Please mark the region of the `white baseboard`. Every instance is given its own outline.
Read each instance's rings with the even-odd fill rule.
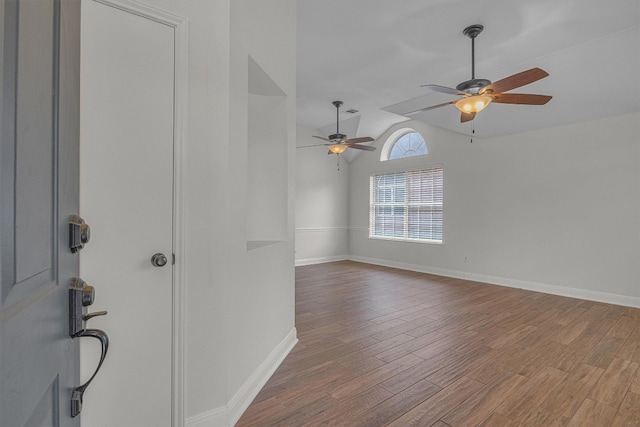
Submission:
[[[228,407],[225,405],[206,412],[204,412],[188,418],[185,424],[186,427],[229,427]]]
[[[256,396],[285,358],[298,342],[297,337],[297,332],[294,327],[287,335],[260,365],[249,379],[240,388],[229,401],[227,405],[212,409],[212,410],[189,417],[186,421],[186,427],[229,427],[234,425],[251,403]]]
[[[298,342],[295,326],[278,346],[273,350],[267,358],[235,394],[231,399],[228,405],[230,418],[230,425],[234,425],[245,411],[262,388],[280,365],[285,358]]]
[[[525,281],[494,276],[485,275],[461,271],[451,270],[434,267],[397,262],[381,259],[355,256],[351,256],[346,259],[354,261],[419,272],[486,283],[562,296],[612,304],[616,305],[640,308],[640,297],[621,295],[583,289],[566,287],[541,283]]]
[[[340,255],[338,256],[322,257],[316,258],[300,259],[295,261],[295,266],[301,266],[317,264],[325,263],[329,262],[344,261],[350,259],[348,255]]]

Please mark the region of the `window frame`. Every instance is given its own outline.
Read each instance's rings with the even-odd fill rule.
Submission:
[[[390,148],[389,156],[389,160],[393,160],[412,157],[424,155],[428,154],[428,151],[425,139],[418,131],[410,131],[403,134],[397,138]],[[419,148],[423,147],[424,152],[418,152],[418,150],[413,150],[411,145],[416,142],[413,138],[416,136],[419,137],[418,141],[421,141],[418,147]],[[403,144],[404,146],[408,143],[409,145],[408,150],[404,150]],[[394,158],[394,152],[403,154]]]
[[[440,245],[444,244],[444,168],[442,164],[424,168],[407,170],[376,172],[370,174],[369,221],[369,239],[433,244]],[[387,200],[379,200],[381,187],[379,177],[388,177],[392,181],[398,176],[402,176],[402,189],[397,182],[388,184],[389,189],[383,197]],[[426,194],[417,200],[411,197],[411,185],[419,185],[418,189],[427,191],[431,186],[436,191]],[[392,211],[389,219],[383,219],[384,215],[379,215],[380,208]],[[425,233],[427,237],[414,237],[424,232],[422,227],[428,223],[432,231]],[[402,220],[396,212],[399,208],[402,213]],[[422,178],[427,179],[428,183],[423,183]]]
[[[422,133],[415,129],[409,127],[398,129],[392,133],[386,140],[381,150],[380,159],[381,162],[389,161],[391,160],[396,161],[404,159],[409,159],[411,158],[424,156],[429,154],[429,148],[426,139]],[[398,140],[404,136],[410,133],[416,133],[420,135],[424,141],[424,144],[426,152],[423,154],[418,154],[411,156],[405,156],[391,159],[390,156],[393,149]]]

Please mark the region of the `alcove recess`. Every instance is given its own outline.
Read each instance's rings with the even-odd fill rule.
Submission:
[[[288,194],[287,151],[288,139],[286,113],[286,95],[254,59],[248,56],[248,135],[247,208],[246,212],[247,230],[247,250],[252,250],[286,240],[287,234],[288,206]]]

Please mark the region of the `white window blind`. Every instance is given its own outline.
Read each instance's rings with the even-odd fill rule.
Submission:
[[[373,175],[370,178],[370,216],[369,237],[376,238],[441,243],[443,236],[443,169],[440,165],[430,169]]]

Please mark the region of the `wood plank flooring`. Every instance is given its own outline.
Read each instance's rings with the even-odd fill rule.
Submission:
[[[296,268],[296,324],[299,341],[235,426],[435,426],[439,427],[476,426],[567,426],[620,427],[640,426],[640,309],[612,305],[346,261]]]

